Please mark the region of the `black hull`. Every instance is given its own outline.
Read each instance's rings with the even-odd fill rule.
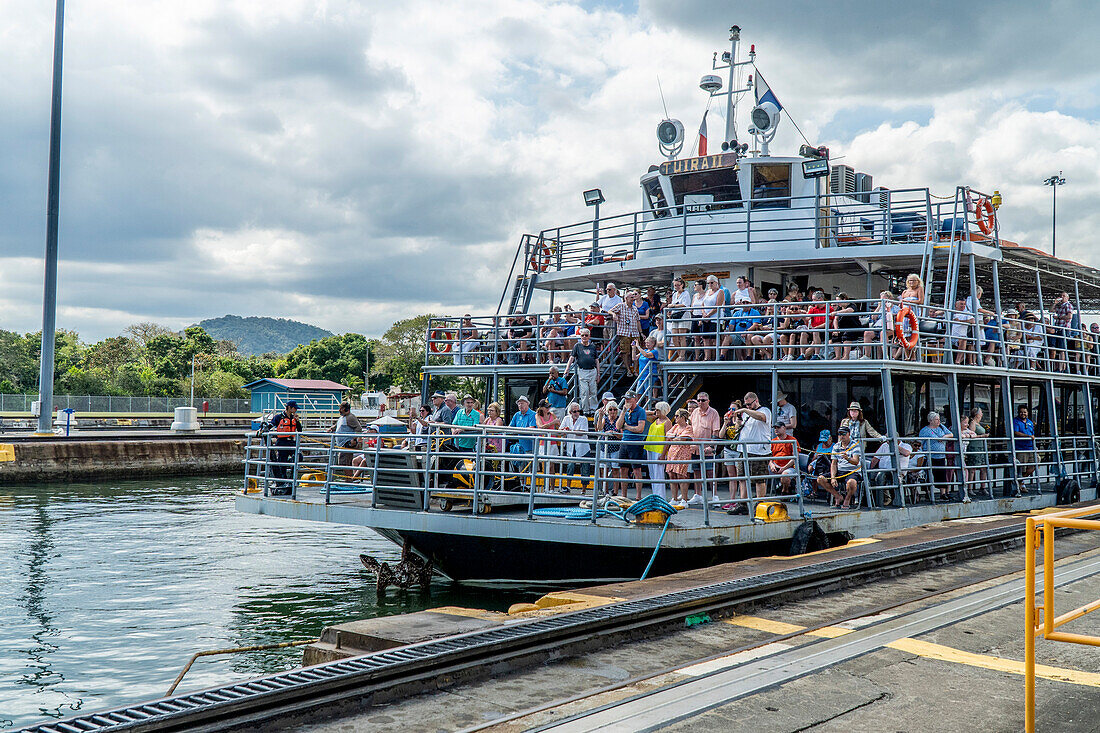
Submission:
[[[522,584],[527,583],[573,585],[581,583],[640,579],[652,555],[652,549],[592,545],[408,531],[386,530],[379,533],[400,544],[407,541],[417,553],[432,560],[436,569],[455,581],[492,584]],[[680,572],[765,555],[787,555],[792,541],[786,540],[694,548],[660,548],[649,576]],[[844,542],[842,537],[829,537],[835,543]]]

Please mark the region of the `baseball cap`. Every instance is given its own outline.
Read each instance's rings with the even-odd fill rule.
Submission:
[[[609,391],[604,393],[603,394],[601,399],[605,399],[614,401],[615,397],[613,393]]]
[[[822,429],[819,434],[819,440],[824,441],[828,440],[831,436],[831,432],[827,429]]]
[[[293,400],[291,400],[286,403],[286,408],[293,408],[297,409],[299,407],[297,402]]]
[[[850,429],[846,426],[841,426],[838,430],[838,435],[841,434],[850,434]]]
[[[444,393],[440,391],[437,391],[433,393],[432,392],[431,399],[439,398],[443,398],[445,397]]]

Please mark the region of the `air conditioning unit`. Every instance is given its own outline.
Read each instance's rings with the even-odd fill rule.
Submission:
[[[873,178],[870,174],[859,172],[855,174],[855,189],[857,193],[856,198],[865,203],[870,203],[870,193],[873,189]]]
[[[850,195],[856,193],[856,172],[852,167],[840,164],[831,166],[830,171],[830,193],[835,194],[845,194]]]
[[[877,194],[877,202],[880,208],[884,209],[888,209],[890,205],[890,198],[889,189],[884,187],[877,187],[871,190],[871,194]]]

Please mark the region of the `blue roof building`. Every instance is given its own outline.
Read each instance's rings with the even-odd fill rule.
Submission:
[[[251,391],[251,410],[255,413],[282,411],[288,401],[296,401],[300,410],[306,412],[336,412],[341,401],[342,395],[351,390],[348,386],[329,380],[286,379],[264,378],[243,386]]]

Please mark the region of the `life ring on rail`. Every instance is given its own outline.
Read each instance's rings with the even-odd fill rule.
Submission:
[[[535,245],[532,251],[529,262],[530,268],[536,272],[545,272],[549,267],[551,256],[551,250],[548,244],[542,242]]]
[[[916,316],[908,305],[903,305],[899,310],[896,319],[894,332],[897,339],[909,350],[915,349],[919,341],[918,320]],[[908,338],[904,333],[903,324],[908,321],[910,328],[910,332]]]
[[[429,346],[430,351],[437,354],[450,353],[452,348],[451,340],[455,337],[449,330],[437,329],[431,332]]]
[[[983,197],[976,202],[975,209],[976,222],[981,232],[986,235],[990,235],[994,228],[994,224],[995,210],[990,200]]]

